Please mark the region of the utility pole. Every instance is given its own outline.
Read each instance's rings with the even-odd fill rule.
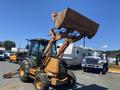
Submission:
[[[85,43],[86,45],[85,40],[85,36],[83,39],[83,47],[85,50]]]

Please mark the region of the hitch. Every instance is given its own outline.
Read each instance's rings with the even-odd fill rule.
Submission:
[[[18,68],[15,72],[11,72],[3,74],[3,78],[12,78],[13,76],[18,74],[19,69]]]

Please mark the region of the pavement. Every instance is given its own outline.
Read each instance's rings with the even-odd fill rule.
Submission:
[[[70,70],[73,71],[76,77],[77,81],[76,85],[72,87],[62,87],[56,89],[58,90],[120,90],[120,74],[108,73],[105,75],[100,75],[99,73],[83,72],[82,71],[82,70],[77,69],[79,70]],[[24,83],[20,81],[19,76],[17,75],[12,78],[6,79],[5,79],[1,76],[5,73],[16,71],[19,67],[19,65],[14,63],[10,63],[7,61],[0,61],[0,90],[35,90],[34,87],[33,82],[28,83]]]

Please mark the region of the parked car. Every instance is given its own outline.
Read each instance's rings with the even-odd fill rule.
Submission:
[[[6,59],[5,51],[4,50],[0,50],[0,60],[2,60]]]
[[[6,58],[8,58],[8,60],[13,53],[10,51],[5,51]]]
[[[89,69],[96,69],[100,71],[101,72],[103,73],[101,74],[105,74],[108,70],[108,61],[105,56],[106,55],[101,52],[93,52],[93,53],[88,55],[87,57],[86,55],[82,62],[82,65],[83,71],[87,71]]]

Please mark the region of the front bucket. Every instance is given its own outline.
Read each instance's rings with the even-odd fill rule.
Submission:
[[[95,35],[98,29],[99,26],[100,25],[95,22],[80,14],[73,10],[69,8],[65,9],[63,12],[57,13],[53,13],[52,16],[53,20],[55,24],[55,26],[57,29],[66,28],[68,30],[75,30],[81,33],[81,34],[85,34],[85,36],[86,36],[90,39]]]

